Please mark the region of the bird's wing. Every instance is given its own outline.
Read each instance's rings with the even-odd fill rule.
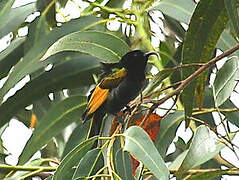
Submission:
[[[126,71],[123,67],[122,69],[116,71],[104,78],[101,81],[95,88],[90,96],[90,98],[86,109],[82,116],[83,120],[84,121],[90,119],[96,110],[100,108],[105,101],[106,101],[111,89],[118,86],[121,81],[123,80],[126,75]]]
[[[82,116],[83,122],[91,118],[95,111],[100,108],[100,106],[104,103],[107,98],[109,93],[109,89],[101,89],[100,84],[96,86],[94,90],[90,96],[89,103],[88,101],[87,107],[85,111]]]
[[[103,79],[102,80],[100,84],[100,87],[104,89],[111,89],[117,87],[119,84],[125,77],[127,73],[126,69],[125,68],[121,68],[121,69],[114,70],[116,71],[114,72]]]

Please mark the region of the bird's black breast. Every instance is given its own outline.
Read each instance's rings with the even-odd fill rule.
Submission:
[[[110,113],[113,114],[118,112],[124,107],[132,100],[138,95],[142,88],[144,83],[144,79],[143,81],[131,81],[126,78],[119,84],[119,86],[111,90],[111,91],[104,105],[104,106],[106,113]]]

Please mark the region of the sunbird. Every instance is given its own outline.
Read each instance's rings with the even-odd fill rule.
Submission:
[[[145,74],[147,62],[151,55],[159,55],[155,52],[146,53],[140,50],[136,50],[128,52],[124,55],[118,63],[113,63],[105,64],[107,63],[102,63],[104,73],[102,77],[97,85],[88,98],[88,104],[82,116],[83,123],[93,117],[93,121],[99,121],[107,114],[111,114],[115,115],[121,110],[126,107],[128,103],[138,96],[143,87],[145,80]]]

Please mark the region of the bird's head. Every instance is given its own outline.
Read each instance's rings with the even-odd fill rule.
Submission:
[[[123,56],[120,62],[122,63],[123,67],[124,67],[129,70],[141,68],[144,68],[145,70],[146,65],[148,60],[151,55],[159,55],[155,52],[152,52],[146,53],[140,50],[134,50],[129,52]]]

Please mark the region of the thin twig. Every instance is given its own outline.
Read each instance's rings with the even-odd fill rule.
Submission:
[[[143,121],[145,121],[154,110],[160,105],[170,98],[176,95],[177,95],[189,84],[203,72],[208,68],[213,65],[218,61],[225,57],[229,56],[230,55],[239,49],[239,44],[238,44],[233,47],[225,51],[225,52],[218,56],[212,59],[206,63],[197,70],[187,78],[185,80],[181,81],[181,84],[173,91],[167,94],[166,95],[166,96],[159,100],[154,102],[154,103],[149,110],[147,114],[144,118]]]
[[[230,55],[235,52],[235,51],[239,49],[239,44],[237,44],[237,45],[229,49],[220,55],[212,59],[208,62],[206,63],[197,70],[187,78],[181,82],[181,84],[173,91],[169,93],[164,97],[156,102],[155,102],[150,111],[153,112],[159,105],[163,103],[167,100],[173,96],[178,94],[189,84],[203,72],[208,68],[213,65],[218,61],[225,57],[229,56]]]

